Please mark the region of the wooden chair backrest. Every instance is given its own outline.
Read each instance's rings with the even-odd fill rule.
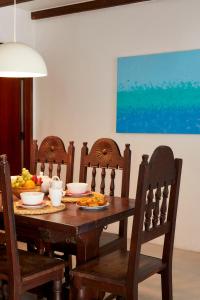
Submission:
[[[10,170],[6,155],[0,155],[0,189],[2,193],[3,215],[5,235],[6,248],[7,260],[7,267],[9,279],[10,287],[11,285],[14,291],[19,289],[21,285],[21,277],[19,263],[19,259],[17,247],[17,241],[15,223],[14,213],[13,206],[13,199],[11,187]]]
[[[164,235],[164,240],[163,253],[162,257],[163,261],[170,264],[172,260],[173,249],[175,229],[177,210],[179,192],[182,164],[182,159],[175,159],[171,148],[167,146],[159,146],[153,153],[149,162],[148,161],[148,155],[143,155],[143,159],[140,165],[138,179],[136,197],[135,211],[132,230],[128,272],[127,277],[131,288],[133,280],[133,277],[137,275],[141,245],[158,237]]]
[[[101,168],[100,192],[104,194],[105,192],[105,185],[106,169],[111,169],[110,180],[110,196],[114,196],[115,186],[115,172],[118,168],[122,170],[122,176],[121,197],[128,197],[129,195],[130,172],[131,156],[130,145],[126,144],[124,152],[124,156],[121,155],[119,148],[117,144],[114,140],[107,138],[101,138],[96,141],[93,145],[89,153],[88,152],[87,142],[84,142],[81,152],[80,170],[79,177],[79,182],[86,182],[87,178],[87,171],[90,166],[92,170],[91,191],[95,191],[96,187],[96,174],[97,168]]]
[[[37,168],[37,164],[40,163],[40,170],[43,172],[47,172],[49,177],[52,177],[53,173],[53,169],[55,165],[57,165],[56,174],[59,178],[61,175],[61,166],[66,165],[66,183],[73,182],[74,157],[75,150],[73,141],[69,142],[68,151],[66,151],[65,146],[61,138],[54,136],[47,136],[41,143],[41,144],[38,148],[37,140],[33,140],[31,152],[31,172],[36,175]]]

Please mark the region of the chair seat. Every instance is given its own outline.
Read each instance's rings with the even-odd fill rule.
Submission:
[[[41,284],[42,284],[47,281],[46,278],[53,272],[60,271],[62,272],[65,266],[63,262],[60,260],[55,259],[48,257],[42,256],[35,254],[30,253],[22,250],[18,250],[19,255],[20,267],[23,284],[28,285],[30,280],[33,280],[33,278],[37,278],[41,280]],[[7,277],[8,273],[6,251],[5,247],[0,247],[0,273],[5,275],[5,279]]]
[[[95,286],[99,289],[103,289],[104,283],[108,286],[106,291],[111,292],[113,292],[113,286],[117,287],[116,288],[115,292],[120,294],[125,286],[126,282],[129,253],[128,251],[121,251],[119,250],[114,252],[98,258],[76,268],[72,272],[75,276],[75,281],[78,277],[78,284],[87,285],[87,281],[90,280],[90,286]],[[147,278],[151,274],[158,273],[164,269],[165,265],[161,259],[149,256],[144,255],[140,255],[138,282],[140,282]],[[108,289],[109,283],[111,287],[110,291]]]

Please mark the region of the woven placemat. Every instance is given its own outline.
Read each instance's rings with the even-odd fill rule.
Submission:
[[[91,195],[81,197],[77,197],[63,196],[62,198],[62,202],[65,203],[77,203],[77,202],[81,200],[79,199],[85,198],[83,199],[88,198],[92,198],[97,197],[99,199],[104,199],[105,195],[101,194],[102,193],[92,192]]]
[[[61,206],[56,207],[52,206],[50,201],[46,201],[47,205],[41,208],[38,208],[30,209],[22,207],[18,202],[14,202],[14,213],[18,215],[35,215],[46,214],[58,212],[63,210],[67,207],[63,204],[59,205]]]

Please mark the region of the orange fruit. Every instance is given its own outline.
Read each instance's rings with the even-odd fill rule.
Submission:
[[[28,180],[25,182],[23,187],[27,188],[31,188],[29,189],[34,188],[35,188],[35,182],[32,180]]]

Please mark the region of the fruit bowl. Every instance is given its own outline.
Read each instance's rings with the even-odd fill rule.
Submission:
[[[18,198],[20,198],[20,193],[27,192],[40,192],[41,190],[41,186],[42,182],[41,177],[34,175],[30,174],[29,170],[23,167],[20,175],[12,176],[11,177],[11,182],[13,194]]]
[[[41,186],[36,186],[33,188],[20,187],[18,188],[12,188],[13,194],[18,198],[20,198],[20,193],[27,192],[40,192],[41,190]]]

